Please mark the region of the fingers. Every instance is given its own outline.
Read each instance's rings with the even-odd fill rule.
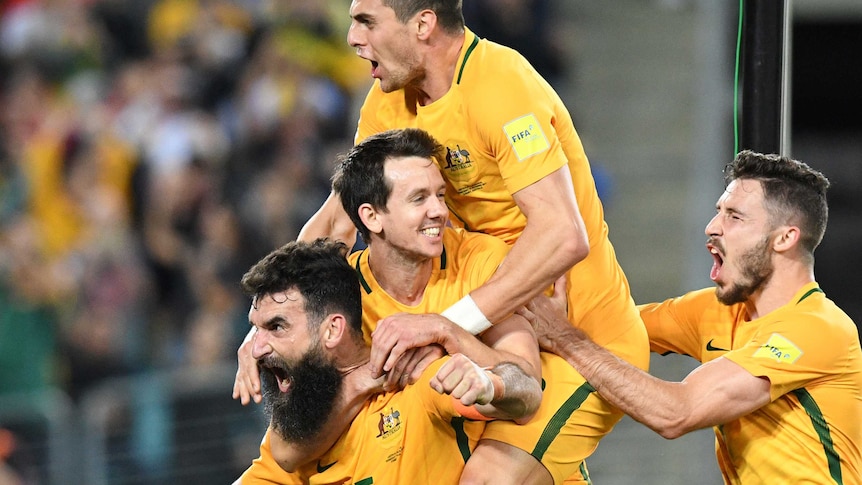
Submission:
[[[390,334],[377,334],[375,329],[375,334],[372,335],[372,346],[370,360],[369,362],[373,377],[375,378],[387,373],[391,374],[396,363],[407,349],[400,345],[397,339]]]
[[[409,363],[416,355],[418,349],[407,349],[393,365],[387,372],[386,382],[383,388],[388,391],[402,388],[409,382]]]
[[[430,345],[417,350],[418,359],[414,359],[415,363],[412,369],[409,373],[409,383],[415,383],[430,364],[445,355],[445,351],[440,345]]]
[[[488,404],[494,397],[494,385],[490,378],[484,370],[462,354],[456,354],[442,366],[431,380],[431,385],[437,392],[449,394],[465,405],[480,404]]]
[[[259,404],[262,400],[262,395],[260,391],[260,377],[257,362],[253,355],[254,338],[256,334],[255,327],[252,327],[237,351],[238,368],[234,384],[232,395],[234,399],[240,399],[242,405],[246,405],[253,401]]]
[[[434,342],[432,336],[427,334],[428,326],[422,315],[412,315],[400,313],[385,318],[379,321],[372,335],[372,350],[370,360],[370,366],[375,378],[385,373],[391,373],[401,358],[409,349],[423,347]],[[407,363],[402,363],[402,368]]]
[[[262,395],[259,390],[253,390],[253,387],[248,379],[243,378],[238,370],[233,389],[232,395],[233,399],[239,399],[242,405],[247,405],[251,402],[260,403],[262,400]]]

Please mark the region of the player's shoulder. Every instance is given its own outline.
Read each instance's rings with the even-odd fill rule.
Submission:
[[[471,231],[463,228],[448,226],[444,228],[443,240],[445,245],[449,242],[453,249],[467,246],[471,247],[478,246],[485,246],[495,248],[499,248],[508,247],[504,241],[494,236],[483,233]]]
[[[514,73],[518,74],[523,73],[525,68],[532,69],[528,61],[521,53],[514,49],[477,36],[476,39],[478,39],[474,49],[470,50],[464,62],[465,72],[469,69],[475,72],[482,73]],[[468,41],[471,41],[468,35]]]

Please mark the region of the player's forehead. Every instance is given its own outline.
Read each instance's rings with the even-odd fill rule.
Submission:
[[[717,208],[732,208],[738,210],[745,210],[750,211],[759,208],[763,208],[763,200],[764,196],[762,184],[758,180],[750,179],[735,179],[729,183],[717,203]]]
[[[383,17],[394,16],[394,10],[388,6],[384,5],[383,0],[353,0],[350,5],[349,12],[351,18],[359,20],[367,19],[371,19]]]
[[[286,319],[295,319],[297,315],[304,315],[304,309],[305,301],[301,293],[296,289],[290,289],[285,291],[269,293],[255,296],[252,301],[249,311],[249,321],[253,324],[260,324],[275,317],[279,316]]]
[[[392,189],[412,187],[418,185],[430,185],[442,184],[443,180],[436,162],[430,158],[415,156],[407,156],[405,157],[391,157],[387,159],[384,165],[384,176],[391,185]]]

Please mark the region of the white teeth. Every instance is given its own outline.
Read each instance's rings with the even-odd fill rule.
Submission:
[[[438,227],[433,227],[435,228],[430,228],[424,229],[420,232],[425,235],[431,237],[435,237],[439,236],[440,232],[440,228]]]
[[[712,254],[718,254],[718,250],[714,248],[710,249],[710,251]]]

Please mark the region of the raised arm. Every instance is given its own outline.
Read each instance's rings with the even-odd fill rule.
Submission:
[[[353,223],[342,207],[340,200],[337,194],[332,191],[323,204],[318,210],[303,226],[298,236],[299,241],[310,241],[322,237],[327,237],[344,242],[351,248],[355,243],[357,231]]]
[[[527,218],[525,229],[490,280],[469,294],[489,322],[498,321],[519,308],[552,284],[555,280],[588,255],[589,243],[585,225],[578,208],[568,166],[563,167],[514,194],[515,201]]]

